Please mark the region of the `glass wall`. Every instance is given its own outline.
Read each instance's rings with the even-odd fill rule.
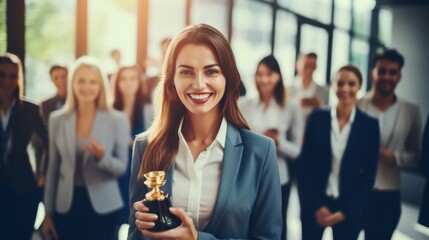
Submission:
[[[281,68],[284,84],[288,85],[292,84],[294,78],[295,72],[296,50],[297,19],[296,19],[295,15],[288,13],[284,11],[277,11],[276,27],[275,42],[274,54],[278,61]]]
[[[278,0],[280,6],[285,7],[297,13],[309,18],[315,19],[327,24],[331,22],[331,18],[332,0],[308,0],[304,1],[282,0]]]
[[[104,0],[102,1],[88,1],[88,55],[94,56],[103,63],[106,71],[110,74],[115,72],[117,68],[117,64],[113,59],[111,55],[113,50],[118,50],[120,53],[120,65],[131,65],[135,64],[136,56],[136,37],[137,23],[136,0]]]
[[[50,82],[49,69],[52,64],[63,64],[67,65],[73,61],[75,57],[75,32],[76,0],[26,0],[25,39],[26,56],[25,61],[26,70],[25,75],[26,95],[34,100],[41,101],[55,94],[55,86]]]
[[[304,53],[308,53],[313,52],[317,54],[317,68],[313,75],[313,80],[318,84],[323,85],[327,84],[328,80],[326,78],[327,63],[328,59],[327,60],[328,50],[328,33],[325,29],[306,24],[302,25],[301,42],[301,47],[300,51]]]
[[[256,70],[257,64],[264,56],[271,54],[271,44],[272,18],[272,9],[266,4],[254,1],[242,0],[236,0],[233,9],[233,30],[231,44],[234,52],[242,80],[247,90],[247,95],[257,95],[256,87],[254,81],[254,74]]]
[[[367,85],[367,81],[366,77],[369,69],[368,64],[368,58],[369,46],[368,42],[360,39],[352,39],[351,46],[351,63],[352,63],[357,66],[361,70],[363,77],[363,83],[361,88],[358,94],[358,97],[362,96],[365,93]]]
[[[336,28],[340,28],[345,30],[349,30],[351,27],[352,16],[351,12],[352,6],[352,0],[335,0],[334,21],[335,26]]]
[[[6,23],[6,0],[0,0],[0,52],[6,52],[7,48],[7,37],[6,28],[7,30]]]
[[[146,64],[146,74],[150,76],[159,74],[162,60],[161,41],[167,37],[173,37],[185,26],[186,14],[186,0],[150,0],[149,3],[148,44],[147,48],[148,52],[148,58],[145,60]]]
[[[392,14],[390,10],[384,9],[380,9],[379,16],[378,38],[380,42],[386,46],[390,46],[391,44],[392,34],[391,36],[392,30]]]
[[[229,0],[193,0],[191,8],[191,24],[205,23],[210,25],[214,27],[223,33],[227,38],[228,30],[228,10]],[[221,17],[214,17],[216,16],[223,16]]]

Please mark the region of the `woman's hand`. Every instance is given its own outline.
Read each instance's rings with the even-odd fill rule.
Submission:
[[[104,146],[99,143],[94,139],[90,138],[86,143],[83,148],[84,150],[85,151],[91,154],[95,157],[95,159],[97,162],[101,160],[103,157],[105,153]]]
[[[264,135],[268,137],[273,139],[277,147],[279,143],[279,130],[274,128],[270,128],[272,129],[268,129],[263,132],[263,136]]]
[[[54,224],[50,215],[48,214],[46,214],[41,226],[42,236],[43,234],[43,239],[48,240],[57,240],[58,238],[58,237]]]
[[[188,240],[197,239],[198,234],[194,226],[191,218],[187,215],[183,209],[179,208],[169,208],[170,212],[178,217],[182,222],[182,223],[179,227],[165,231],[159,232],[152,232],[149,230],[155,226],[154,221],[159,217],[155,214],[148,213],[149,209],[141,202],[137,202],[133,205],[136,211],[135,215],[136,219],[136,225],[139,230],[146,236],[156,239],[167,239]]]
[[[345,218],[344,214],[340,211],[339,211],[332,213],[331,212],[327,207],[320,207],[316,212],[316,219],[318,224],[323,227],[327,227],[335,225],[340,222],[344,220],[345,220]]]

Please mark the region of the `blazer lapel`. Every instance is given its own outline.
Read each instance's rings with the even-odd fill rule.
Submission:
[[[65,136],[65,140],[68,147],[67,148],[70,159],[74,162],[75,161],[76,147],[76,113],[74,112],[68,115],[67,114],[64,125]]]
[[[390,135],[387,144],[387,145],[389,149],[394,141],[392,140],[396,139],[402,136],[395,136],[401,131],[398,131],[398,128],[400,128],[404,126],[406,126],[405,119],[403,116],[409,117],[405,111],[404,113],[404,108],[403,103],[399,98],[398,101],[398,110],[396,118],[394,124],[393,130]]]
[[[215,232],[222,219],[227,208],[229,199],[232,195],[232,190],[237,177],[242,157],[243,149],[241,138],[239,131],[235,127],[228,123],[226,142],[225,143],[224,156],[222,164],[222,170],[221,179],[218,192],[216,204],[210,221],[206,229],[209,232]]]

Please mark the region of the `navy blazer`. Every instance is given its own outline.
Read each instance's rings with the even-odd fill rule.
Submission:
[[[339,194],[338,200],[339,206],[339,210],[342,211],[346,218],[350,219],[361,215],[368,196],[373,187],[375,180],[379,151],[380,133],[378,121],[356,108],[356,114],[351,129],[340,167]],[[299,161],[298,189],[301,205],[301,216],[304,217],[314,216],[315,211],[321,207],[326,205],[327,196],[326,191],[328,180],[332,167],[331,134],[331,117],[330,110],[326,109],[320,110],[320,109],[312,112],[309,117],[306,128],[303,145]]]
[[[19,193],[28,193],[37,189],[37,181],[32,169],[28,153],[27,152],[27,147],[32,140],[33,133],[37,135],[41,141],[44,152],[48,143],[48,136],[46,127],[42,119],[39,108],[37,105],[25,100],[17,100],[16,104],[18,104],[16,112],[16,116],[11,137],[11,146],[6,155],[6,164],[0,158],[0,185],[5,181],[9,181],[13,187],[14,190]],[[45,169],[46,161],[40,161],[35,170]]]
[[[273,140],[245,129],[237,128],[228,122],[227,134],[222,165],[222,172],[217,199],[209,224],[204,230],[198,232],[198,239],[264,239],[269,240],[280,239],[282,229],[281,198],[281,190],[277,164],[276,150]],[[135,211],[132,203],[142,200],[148,191],[142,180],[138,180],[138,173],[140,168],[142,156],[147,145],[147,138],[141,135],[136,138],[134,145],[130,185],[130,211],[128,239],[145,239],[135,224]],[[161,188],[171,194],[174,167],[166,173],[166,184]]]

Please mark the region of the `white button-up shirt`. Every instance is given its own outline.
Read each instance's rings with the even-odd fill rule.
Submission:
[[[277,148],[279,174],[281,183],[283,185],[289,181],[289,177],[285,157],[288,157],[294,159],[298,156],[301,150],[302,132],[303,127],[302,112],[298,105],[290,99],[289,99],[283,107],[279,105],[273,98],[266,108],[257,96],[257,98],[248,98],[244,97],[239,99],[239,107],[251,130],[262,134],[265,131],[269,129],[277,129],[279,134],[279,142]],[[286,138],[288,134],[290,138]]]
[[[16,100],[14,100],[7,111],[5,112],[4,112],[0,110],[0,115],[2,126],[1,126],[4,132],[6,132],[6,129],[9,122],[11,111],[15,104],[16,104]],[[4,154],[6,155],[10,148],[11,144],[12,136],[9,136],[9,138],[6,147],[5,152]],[[4,159],[3,159],[4,161],[6,160]],[[2,157],[1,155],[0,157]]]
[[[222,163],[224,155],[224,151],[227,129],[227,121],[223,119],[215,140],[209,146],[205,151],[201,152],[195,161],[187,143],[181,131],[182,127],[182,122],[179,128],[179,146],[175,161],[175,169],[173,177],[172,194],[173,198],[173,206],[183,208],[192,219],[196,228],[200,230],[204,229],[208,224],[210,220],[216,201],[222,172]]]
[[[340,173],[341,164],[345,149],[347,145],[351,129],[352,124],[354,120],[356,112],[356,108],[353,108],[348,121],[340,131],[340,129],[338,121],[336,107],[332,107],[331,110],[331,140],[332,162],[332,168],[331,172],[329,176],[326,192],[327,195],[335,198],[339,197],[339,193]]]

